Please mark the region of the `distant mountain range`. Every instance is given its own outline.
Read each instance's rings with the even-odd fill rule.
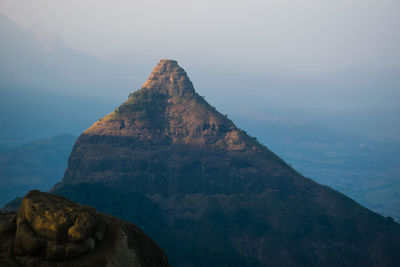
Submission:
[[[125,69],[103,61],[93,56],[65,46],[57,34],[49,33],[40,24],[28,29],[21,28],[7,17],[0,14],[0,91],[1,95],[0,104],[0,150],[15,147],[24,143],[50,137],[62,133],[73,133],[78,134],[89,124],[98,119],[104,111],[113,108],[118,102],[114,102],[118,95],[127,96],[131,84],[126,84],[126,78],[120,79],[121,75],[126,77]],[[28,135],[24,129],[29,129]],[[124,87],[127,93],[123,93]]]
[[[112,90],[115,85],[121,86],[120,90],[127,86],[123,81],[118,81],[118,77],[124,72],[116,66],[105,62],[91,55],[65,46],[60,38],[57,34],[46,31],[42,25],[36,25],[28,29],[23,29],[16,24],[7,17],[0,14],[0,63],[0,86],[2,90],[9,90],[22,89],[37,90],[44,92],[60,93],[66,95],[76,95],[79,91],[79,95],[92,96],[95,92],[103,89],[102,93],[106,93],[105,87],[111,95],[116,93]],[[112,82],[110,81],[109,77],[113,77]]]
[[[58,182],[63,175],[66,167],[69,154],[76,139],[76,136],[64,134],[51,138],[45,139],[27,144],[7,152],[0,153],[0,206],[2,206],[11,200],[18,196],[20,197],[24,195],[29,191],[33,189],[39,189],[45,191],[49,190],[54,183]]]

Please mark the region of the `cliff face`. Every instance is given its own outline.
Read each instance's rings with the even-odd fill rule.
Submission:
[[[141,89],[135,92],[116,110],[103,118],[81,134],[72,151],[64,178],[52,191],[136,223],[165,248],[171,262],[176,266],[347,266],[396,266],[400,261],[400,226],[364,208],[345,196],[300,175],[272,152],[237,127],[196,93],[185,71],[172,60],[161,60]]]
[[[0,263],[9,266],[139,266],[169,266],[164,252],[148,237],[139,229],[133,225],[108,215],[98,213],[92,208],[74,203],[62,197],[36,191],[31,191],[23,199],[17,214],[13,213],[5,214],[0,214]]]

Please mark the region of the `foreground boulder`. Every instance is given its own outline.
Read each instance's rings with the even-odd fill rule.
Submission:
[[[21,265],[32,266],[169,266],[167,259],[162,249],[139,229],[132,224],[123,221],[111,216],[97,212],[91,207],[76,204],[63,197],[37,191],[31,191],[24,197],[17,213],[0,214],[0,266],[17,266]]]

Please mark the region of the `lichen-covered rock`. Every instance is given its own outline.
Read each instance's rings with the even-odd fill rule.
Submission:
[[[16,232],[14,248],[15,252],[20,255],[42,255],[47,259],[66,259],[78,256],[81,254],[94,249],[95,245],[93,236],[98,232],[103,232],[105,228],[100,226],[102,223],[96,220],[96,212],[90,207],[79,205],[69,201],[64,198],[53,195],[45,194],[38,191],[31,191],[23,200],[18,211]]]
[[[97,230],[100,230],[100,226],[96,225],[96,221],[94,217],[94,211],[92,208],[83,206],[70,202],[65,201],[65,199],[56,197],[50,197],[37,191],[31,191],[24,199],[18,211],[18,219],[26,221],[33,231],[39,235],[56,241],[63,242],[69,240],[75,242],[80,242],[86,239]]]
[[[74,203],[62,197],[37,191],[31,191],[23,199],[17,214],[0,214],[0,266],[26,265],[31,266],[132,266],[168,266],[168,262],[163,250],[159,247],[139,229],[131,224],[110,216],[96,212],[93,208]]]
[[[75,242],[79,242],[84,240],[88,238],[96,232],[100,231],[100,227],[96,225],[96,222],[93,216],[86,212],[85,212],[75,218],[74,224],[68,229],[68,240]]]

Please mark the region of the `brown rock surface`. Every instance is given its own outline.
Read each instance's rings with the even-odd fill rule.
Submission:
[[[31,191],[23,199],[17,214],[0,214],[0,266],[24,265],[29,266],[169,266],[167,259],[162,249],[158,246],[138,228],[131,224],[118,219],[114,217],[97,212],[92,208],[74,203],[63,197],[37,191]]]

